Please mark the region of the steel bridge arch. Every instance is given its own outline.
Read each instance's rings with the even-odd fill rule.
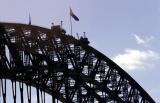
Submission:
[[[88,39],[84,37],[77,39],[70,35],[66,34],[64,29],[59,26],[54,26],[50,29],[45,28],[31,25],[15,23],[0,23],[0,73],[1,85],[4,103],[5,103],[6,94],[5,89],[5,83],[6,79],[10,79],[12,82],[12,84],[16,84],[16,81],[19,81],[21,93],[21,102],[23,102],[23,84],[26,83],[28,90],[28,103],[31,103],[31,96],[29,92],[29,87],[34,86],[37,90],[37,97],[39,94],[39,89],[51,95],[52,97],[52,103],[54,103],[58,100],[65,103],[91,103],[95,102],[104,103],[156,103],[148,94],[134,79],[115,63],[103,54],[92,47],[88,45],[89,43]],[[16,86],[12,85],[13,95],[14,100],[17,94],[14,93]],[[40,103],[39,96],[36,102]],[[13,103],[16,103],[15,99]]]

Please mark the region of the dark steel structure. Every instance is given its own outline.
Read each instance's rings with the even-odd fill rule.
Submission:
[[[0,84],[1,96],[3,103],[6,103],[6,99],[7,95],[6,90],[6,79],[11,81],[13,103],[17,103],[17,91],[20,91],[20,99],[18,102],[24,103],[24,98],[27,98],[27,103],[32,103],[32,93],[31,86],[36,88],[37,103],[46,103],[45,97],[45,93],[51,94],[52,98],[51,103],[63,102],[64,103],[155,103],[154,101],[138,83],[122,69],[116,64],[107,57],[92,47],[88,45],[89,43],[88,39],[84,37],[77,39],[70,35],[66,34],[64,29],[59,26],[54,26],[50,29],[48,29],[36,26],[22,24],[10,23],[0,23]],[[24,87],[27,91],[27,97],[24,97]],[[16,86],[19,85],[19,88]]]

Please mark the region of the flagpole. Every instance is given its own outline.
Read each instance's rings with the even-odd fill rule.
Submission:
[[[70,7],[70,20],[71,32],[71,36],[72,34],[72,18],[71,17],[73,17],[75,21],[79,21],[79,19],[73,12],[71,8]]]
[[[72,36],[72,23],[71,14],[70,16],[70,24],[71,34]]]

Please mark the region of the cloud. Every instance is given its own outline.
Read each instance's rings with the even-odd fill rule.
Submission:
[[[153,38],[155,37],[151,36],[143,38],[136,34],[133,35],[137,42],[137,44],[141,44],[145,46],[147,46],[149,42],[150,42],[155,39]]]
[[[134,36],[138,44],[144,44],[145,42],[145,40],[141,38],[137,35],[135,34]]]
[[[120,54],[119,54],[113,58],[113,61],[119,65],[121,67],[126,70],[131,70],[140,69],[144,69],[145,66],[148,66],[146,64],[154,60],[160,59],[160,55],[157,53],[151,50],[144,51],[133,49],[125,49],[124,53]]]

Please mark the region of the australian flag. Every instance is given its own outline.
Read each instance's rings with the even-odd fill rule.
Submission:
[[[74,18],[75,21],[79,21],[79,19],[73,12],[71,8],[70,9],[70,16]]]

